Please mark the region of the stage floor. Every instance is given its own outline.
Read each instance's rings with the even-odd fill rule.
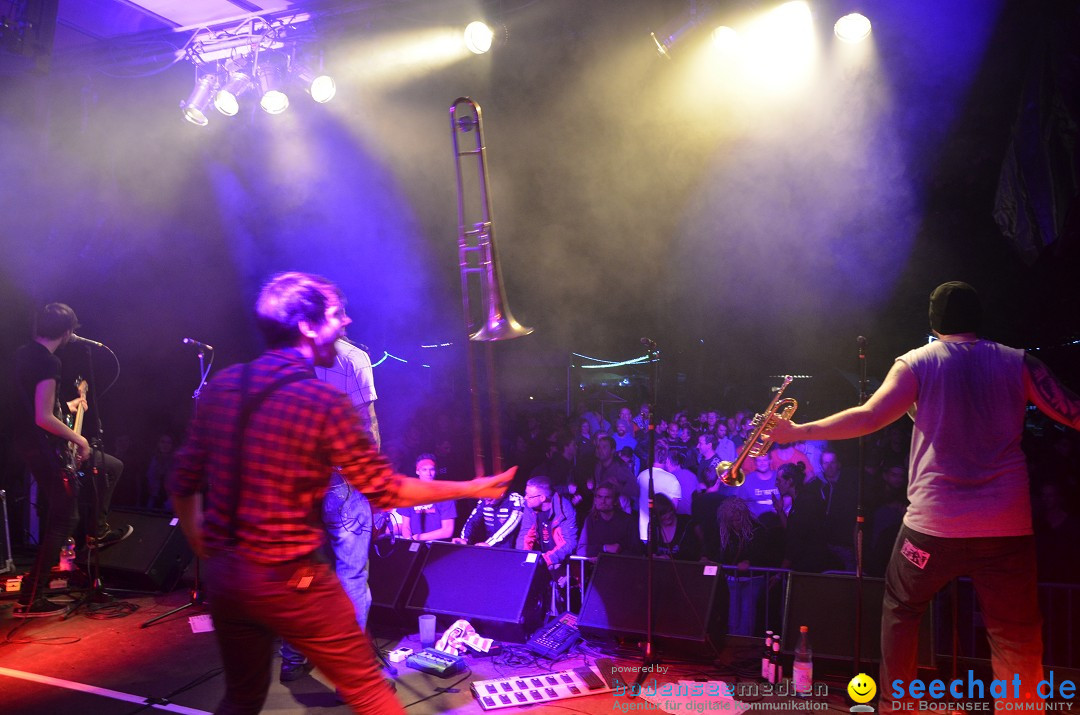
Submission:
[[[141,712],[211,713],[225,685],[213,632],[194,632],[188,618],[206,613],[198,607],[188,608],[149,627],[140,627],[148,620],[190,601],[189,591],[180,589],[168,594],[123,596],[122,604],[96,611],[83,610],[68,618],[14,619],[11,614],[12,600],[0,602],[0,708],[5,714],[126,715]],[[567,658],[554,662],[534,657],[522,647],[507,643],[499,657],[466,656],[469,670],[445,680],[402,666],[396,679],[398,699],[412,714],[484,712],[469,689],[473,681],[506,677],[521,677],[572,669],[605,657],[631,681],[641,659],[630,651],[613,654],[580,643]],[[754,642],[730,638],[717,659],[704,662],[679,662],[674,653],[662,655],[654,683],[718,680],[742,685],[742,700],[755,701],[750,708],[847,712],[848,705],[840,677],[831,682],[830,694],[807,699],[760,695],[760,680],[753,677],[760,668],[760,649]],[[349,709],[337,702],[332,686],[316,671],[310,676],[285,685],[278,682],[275,674],[264,713],[346,713]],[[653,702],[623,694],[605,693],[524,707],[507,707],[499,712],[569,712],[586,713],[646,711],[662,712]],[[386,652],[399,644],[418,649],[415,632],[404,636],[376,637],[376,644]],[[699,698],[672,712],[724,711]]]

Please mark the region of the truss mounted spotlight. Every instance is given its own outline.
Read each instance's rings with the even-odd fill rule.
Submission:
[[[281,56],[274,54],[269,54],[259,58],[255,75],[260,97],[260,106],[269,114],[279,114],[285,111],[289,105],[289,99],[283,88],[284,82],[283,62]]]
[[[184,118],[188,121],[199,126],[206,126],[209,121],[206,113],[213,99],[217,85],[217,76],[207,73],[198,78],[195,86],[186,101],[181,104]]]
[[[495,34],[491,27],[482,21],[473,21],[468,24],[465,29],[463,35],[466,48],[474,54],[483,54],[487,52],[491,49],[494,39]]]
[[[214,98],[214,106],[222,114],[228,116],[235,116],[239,110],[239,97],[253,87],[253,81],[246,72],[243,64],[233,60],[228,60],[223,64],[224,80],[220,82],[220,86]]]
[[[291,67],[291,71],[314,101],[321,103],[329,102],[336,94],[336,83],[330,75],[315,71],[305,63],[301,61],[295,61]]]
[[[838,39],[852,44],[860,42],[870,35],[872,29],[870,20],[865,16],[860,13],[855,12],[843,16],[837,20],[834,26],[834,33]]]

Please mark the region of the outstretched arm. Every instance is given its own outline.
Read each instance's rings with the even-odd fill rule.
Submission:
[[[917,396],[917,379],[908,366],[900,361],[896,361],[881,386],[864,405],[851,408],[813,422],[798,425],[781,419],[772,432],[775,442],[779,444],[808,439],[823,440],[849,439],[872,433],[890,424],[903,416],[914,403]]]
[[[1026,353],[1025,358],[1024,380],[1027,399],[1042,412],[1056,421],[1074,429],[1080,429],[1080,398],[1057,379],[1043,362]]]

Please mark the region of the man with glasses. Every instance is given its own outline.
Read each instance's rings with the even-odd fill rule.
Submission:
[[[578,539],[574,509],[568,500],[554,492],[550,483],[546,477],[538,476],[527,481],[524,494],[525,506],[521,535],[518,540],[518,548],[540,552],[550,572],[555,573],[563,566],[576,547]]]

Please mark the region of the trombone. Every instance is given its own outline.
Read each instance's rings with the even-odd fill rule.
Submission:
[[[494,369],[491,342],[512,339],[530,334],[534,329],[521,325],[513,316],[507,305],[496,249],[494,215],[489,190],[488,169],[480,106],[469,97],[459,97],[451,106],[449,111],[457,184],[458,232],[458,252],[465,326],[469,337],[467,355],[473,428],[474,468],[476,477],[484,474],[478,387],[473,342],[487,343],[485,350],[486,375],[491,431],[492,473],[501,471],[501,436],[499,428],[498,406],[494,390]],[[475,320],[470,299],[470,278],[479,275],[484,317],[482,324]],[[466,170],[474,180],[471,191],[466,188]],[[467,212],[466,193],[471,193],[469,206],[473,211]],[[462,141],[465,134],[473,134],[472,142]]]

